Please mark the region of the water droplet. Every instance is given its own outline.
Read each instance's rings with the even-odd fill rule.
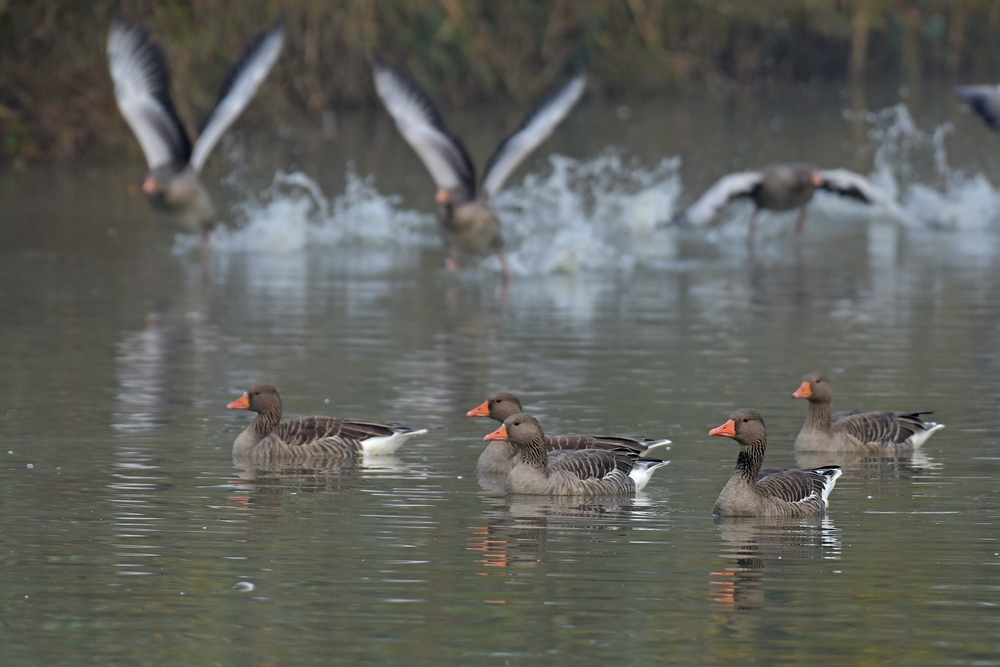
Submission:
[[[239,591],[252,591],[255,589],[255,585],[253,583],[245,581],[240,581],[233,586],[233,589]]]
[[[33,469],[34,467],[34,465],[30,463],[25,466],[30,469]]]

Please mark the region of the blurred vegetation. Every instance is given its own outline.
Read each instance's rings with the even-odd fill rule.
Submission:
[[[769,78],[846,80],[860,87],[866,78],[890,76],[916,84],[923,76],[987,80],[1000,72],[1000,3],[995,0],[517,0],[199,0],[155,2],[136,0],[0,0],[0,159],[112,154],[139,150],[116,110],[103,50],[111,16],[119,12],[148,26],[162,45],[173,73],[175,99],[190,128],[197,127],[210,109],[225,74],[255,31],[284,14],[289,20],[285,53],[249,112],[250,122],[319,120],[327,110],[376,104],[366,60],[374,52],[402,65],[445,104],[482,103],[499,99],[531,100],[558,78],[567,62],[588,61],[593,74],[591,94],[600,97],[656,93],[702,84],[722,95]]]

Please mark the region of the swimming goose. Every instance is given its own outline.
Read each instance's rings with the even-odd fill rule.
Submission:
[[[671,444],[670,439],[654,440],[642,437],[616,436],[602,436],[586,434],[574,435],[544,435],[544,444],[547,451],[590,449],[625,449],[630,450],[641,456],[654,449]],[[485,474],[508,474],[513,468],[516,462],[516,448],[508,442],[496,440],[490,443],[481,454],[477,463],[477,472]],[[521,401],[510,392],[499,392],[491,395],[482,404],[467,412],[467,417],[487,417],[502,423],[510,416],[522,412]]]
[[[507,476],[506,492],[539,495],[631,495],[645,487],[654,471],[668,463],[667,461],[639,460],[636,452],[625,449],[586,449],[557,451],[550,454],[546,451],[543,432],[537,420],[530,415],[519,413],[508,417],[498,429],[484,437],[485,441],[510,443],[517,451],[516,464]]]
[[[955,93],[970,105],[973,111],[981,117],[992,130],[1000,132],[1000,86],[996,85],[961,86],[955,89]]]
[[[226,407],[231,410],[249,410],[257,413],[257,417],[233,442],[233,455],[260,460],[279,460],[286,463],[323,459],[347,458],[365,455],[390,455],[412,436],[427,433],[426,429],[415,431],[397,424],[328,417],[299,417],[282,421],[282,404],[278,392],[273,386],[262,384],[253,387]]]
[[[724,177],[711,187],[690,207],[676,216],[669,224],[700,226],[710,223],[724,206],[734,199],[745,197],[754,201],[755,209],[749,221],[750,234],[754,233],[756,220],[760,210],[781,211],[802,208],[795,227],[797,233],[802,231],[808,212],[805,207],[811,200],[817,189],[823,189],[867,203],[884,207],[891,215],[907,226],[921,226],[913,217],[892,200],[881,193],[863,176],[843,169],[821,170],[802,163],[784,163],[767,166],[760,170],[731,174]]]
[[[427,168],[437,186],[438,216],[448,254],[446,265],[450,271],[458,269],[458,255],[464,253],[482,255],[498,253],[505,277],[510,275],[503,249],[504,244],[499,221],[487,203],[499,193],[505,182],[521,162],[549,136],[580,99],[586,86],[586,75],[581,71],[546,98],[525,117],[518,129],[501,141],[486,165],[485,174],[478,192],[474,166],[462,142],[448,131],[436,106],[414,80],[395,67],[381,60],[375,60],[372,65],[376,90],[400,132]]]
[[[842,472],[839,466],[826,466],[810,469],[790,469],[770,468],[761,470],[767,444],[766,430],[762,417],[754,410],[744,409],[733,413],[725,423],[711,430],[708,435],[733,438],[741,445],[734,473],[718,497],[713,513],[722,516],[806,516],[823,514],[828,506],[828,498]]]
[[[225,79],[218,102],[193,147],[171,99],[169,72],[159,46],[150,40],[148,31],[118,18],[111,24],[107,44],[107,54],[118,108],[138,140],[150,169],[141,187],[160,221],[186,232],[203,234],[203,244],[215,222],[215,214],[211,199],[199,180],[198,176],[214,146],[247,105],[279,56],[284,38],[284,23],[280,20],[272,29],[259,33]]]
[[[920,416],[933,413],[927,411],[910,413],[881,411],[873,412],[856,411],[831,413],[832,401],[832,389],[827,379],[820,373],[810,373],[804,377],[800,386],[793,394],[793,398],[806,399],[810,402],[806,420],[795,441],[795,449],[801,451],[852,452],[895,455],[909,453],[920,446],[936,431],[945,425],[922,420]]]

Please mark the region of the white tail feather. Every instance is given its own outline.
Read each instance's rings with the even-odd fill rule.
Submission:
[[[661,467],[666,466],[671,461],[650,461],[638,460],[635,464],[629,474],[633,481],[637,492],[642,490],[648,483],[654,471]]]
[[[656,449],[665,448],[668,450],[670,449],[669,445],[671,445],[672,441],[668,439],[663,439],[647,442],[646,443],[647,445],[646,454]]]
[[[944,428],[944,424],[938,424],[934,422],[925,422],[926,430],[915,433],[908,439],[914,448],[918,448],[937,430]]]
[[[824,503],[824,507],[829,507],[829,502],[828,498],[834,488],[837,480],[843,473],[842,469],[836,468],[822,471],[827,480],[823,488],[821,496]]]
[[[392,454],[410,438],[414,436],[427,433],[426,429],[412,431],[396,431],[392,436],[381,436],[368,438],[361,443],[365,456],[379,456]]]

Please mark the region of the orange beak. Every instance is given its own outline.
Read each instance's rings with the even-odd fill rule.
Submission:
[[[244,394],[238,399],[232,402],[227,405],[227,409],[232,410],[246,410],[250,408],[248,393],[244,392]]]
[[[736,437],[735,424],[733,420],[729,419],[727,422],[709,431],[709,436],[716,436],[734,438]]]
[[[811,387],[809,382],[803,381],[798,389],[793,393],[792,398],[803,398],[808,399],[812,397],[812,392]]]
[[[488,401],[484,401],[482,404],[471,410],[467,412],[467,417],[489,417],[489,410]]]
[[[437,203],[442,205],[450,203],[451,199],[450,192],[446,189],[439,189],[436,194],[435,199]]]
[[[144,182],[142,186],[142,191],[148,195],[152,195],[156,192],[158,188],[156,178],[149,176]]]
[[[505,425],[501,425],[498,429],[484,437],[484,441],[508,441],[508,434]]]
[[[822,174],[818,171],[813,171],[810,178],[812,184],[816,187],[822,187],[824,180]]]

